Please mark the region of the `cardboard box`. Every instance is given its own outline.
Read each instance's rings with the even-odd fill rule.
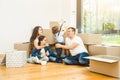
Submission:
[[[53,34],[51,29],[45,29],[44,28],[43,33],[47,38],[48,45],[49,44],[54,44],[55,42],[55,36]]]
[[[101,44],[102,42],[102,35],[100,34],[77,34],[80,38],[81,36],[81,40],[82,39],[84,44]]]
[[[88,51],[88,47],[89,45],[84,44],[85,47]]]
[[[60,26],[58,22],[56,21],[50,21],[49,25],[50,23],[50,29],[52,29],[52,27],[56,26]]]
[[[97,56],[91,56],[86,58],[89,59],[90,59],[90,65],[89,70],[95,72],[110,76],[120,78],[120,64],[119,60],[120,60],[118,57],[109,56],[105,55],[101,55]]]
[[[90,50],[88,50],[90,55],[110,55],[120,57],[120,46],[114,46],[110,45],[112,46],[108,45],[110,46],[104,45],[100,44],[102,45],[90,45],[88,49]]]
[[[9,51],[11,52],[6,52],[6,67],[21,67],[25,65],[27,61],[27,55],[26,57],[27,52],[25,51]]]
[[[22,50],[27,51],[27,57],[29,57],[29,44],[31,43],[25,42],[17,42],[19,43],[14,43],[14,49],[17,50],[21,51]]]
[[[4,53],[1,54],[0,52],[0,66],[3,65],[7,64],[6,63],[6,57],[5,53],[3,54]]]

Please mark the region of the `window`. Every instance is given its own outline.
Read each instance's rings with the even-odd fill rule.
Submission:
[[[82,0],[83,9],[82,10],[82,32],[85,33],[101,33],[103,36],[103,43],[115,43],[120,44],[120,0]]]

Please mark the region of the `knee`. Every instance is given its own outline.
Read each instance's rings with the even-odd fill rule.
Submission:
[[[70,64],[71,62],[69,59],[65,58],[64,61],[65,64]]]
[[[49,61],[54,62],[56,61],[56,58],[51,56],[49,57]]]
[[[86,53],[84,53],[80,55],[79,58],[79,63],[82,64],[89,64],[89,59],[87,59],[83,58],[89,55]]]
[[[89,63],[89,59],[79,58],[79,63],[84,65],[88,65]]]
[[[49,58],[46,56],[44,59],[47,61],[49,61]]]

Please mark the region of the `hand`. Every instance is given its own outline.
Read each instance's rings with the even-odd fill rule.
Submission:
[[[47,50],[46,55],[47,56],[49,56],[49,52]]]
[[[38,46],[41,48],[39,49],[41,49],[45,47],[45,45]]]
[[[43,54],[42,52],[41,57],[45,57],[46,56],[44,52]]]
[[[56,44],[55,47],[58,48],[62,48],[62,45],[60,44]]]
[[[46,42],[45,46],[49,46],[48,42],[47,44]]]

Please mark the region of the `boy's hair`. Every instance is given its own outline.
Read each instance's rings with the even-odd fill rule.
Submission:
[[[55,34],[59,32],[59,27],[58,26],[54,26],[53,28],[52,26],[52,33]]]
[[[43,36],[38,37],[39,43],[38,41],[38,45],[40,45],[42,40],[46,37],[42,35]]]

